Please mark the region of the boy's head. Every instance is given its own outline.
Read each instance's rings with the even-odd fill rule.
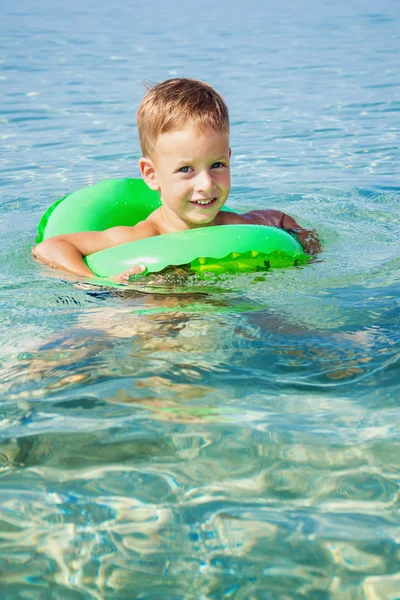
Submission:
[[[161,215],[171,231],[214,224],[217,215],[226,201],[230,188],[230,159],[228,110],[221,96],[210,86],[200,81],[189,79],[171,79],[155,86],[147,93],[138,110],[137,120],[143,155],[139,162],[142,177],[151,189],[159,191],[162,204]]]
[[[147,158],[152,158],[157,137],[161,134],[184,129],[189,126],[202,132],[210,129],[219,132],[229,134],[229,116],[227,107],[223,99],[210,85],[194,79],[176,78],[167,80],[151,88],[143,99],[137,113],[137,124],[143,156]]]

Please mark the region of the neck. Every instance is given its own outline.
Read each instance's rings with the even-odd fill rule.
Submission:
[[[200,228],[207,227],[215,225],[215,218],[212,222],[204,224],[197,224],[189,223],[180,218],[172,212],[168,210],[165,206],[161,206],[160,209],[161,223],[160,225],[163,233],[170,233],[187,230]]]

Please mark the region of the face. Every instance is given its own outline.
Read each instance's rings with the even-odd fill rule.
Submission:
[[[176,230],[213,225],[216,216],[226,201],[230,190],[230,158],[229,135],[212,129],[201,131],[192,127],[159,135],[155,144],[155,149],[152,159],[142,159],[140,164],[143,177],[150,187],[159,191],[162,203],[162,215],[170,230]]]

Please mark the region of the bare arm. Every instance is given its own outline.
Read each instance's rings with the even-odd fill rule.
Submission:
[[[298,240],[307,254],[314,255],[318,254],[322,249],[321,243],[315,231],[316,230],[308,230],[301,227],[294,218],[280,211],[271,209],[272,210],[254,210],[236,216],[243,220],[241,222],[252,224],[258,224],[277,227],[285,230],[295,235]]]
[[[44,241],[37,245],[32,251],[34,257],[51,266],[82,276],[94,276],[92,272],[83,261],[83,257],[98,251],[125,243],[157,235],[154,225],[151,221],[144,221],[133,227],[115,227],[103,231],[85,232],[55,236]],[[135,267],[129,270],[129,274],[137,274],[143,272],[144,268],[140,267]],[[129,275],[126,271],[121,280],[126,280]]]

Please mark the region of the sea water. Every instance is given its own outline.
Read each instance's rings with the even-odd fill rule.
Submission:
[[[394,600],[400,598],[399,433],[399,209],[400,11],[398,1],[297,0],[232,2],[104,2],[86,0],[57,3],[2,3],[0,84],[1,194],[0,245],[0,565],[1,599],[292,600]],[[177,75],[204,79],[222,93],[231,109],[232,149],[232,209],[277,208],[294,216],[305,226],[316,227],[325,244],[320,258],[307,266],[202,280],[175,276],[144,278],[123,291],[92,287],[32,261],[30,250],[41,213],[58,197],[103,179],[139,176],[135,112],[144,93],[142,80],[160,81]]]

